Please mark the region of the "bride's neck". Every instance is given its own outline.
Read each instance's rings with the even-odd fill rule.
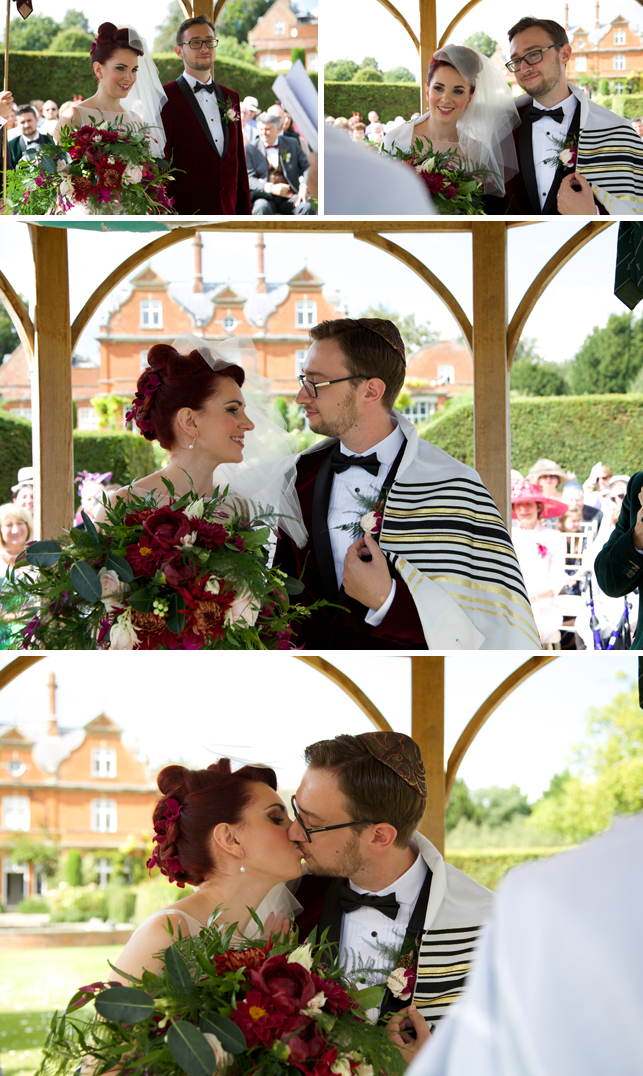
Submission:
[[[99,110],[123,113],[127,111],[126,107],[123,102],[122,98],[110,95],[104,88],[101,82],[96,92],[90,100],[91,104],[94,104]],[[85,101],[82,105],[86,106],[90,102]]]
[[[238,932],[244,933],[252,920],[247,907],[256,909],[273,886],[265,879],[250,880],[247,872],[238,872],[238,876],[230,875],[206,881],[196,889],[195,896],[199,897],[199,905],[202,915],[202,921],[205,922],[217,906],[222,907],[217,921],[218,925],[227,925],[238,922]]]
[[[429,115],[427,124],[429,135],[431,141],[440,141],[452,143],[457,143],[459,139],[458,140],[457,122],[455,121],[446,124],[436,119],[433,115]]]
[[[169,463],[158,473],[174,484],[177,495],[181,496],[193,489],[198,495],[210,495],[213,490],[213,473],[219,462],[208,455],[198,451],[195,445],[195,450],[179,449],[171,451]]]

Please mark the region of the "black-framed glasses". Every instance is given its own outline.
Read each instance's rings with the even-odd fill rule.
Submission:
[[[182,42],[183,45],[187,45],[191,49],[196,51],[204,45],[210,50],[218,45],[218,38],[214,37],[209,37],[204,39],[192,39]]]
[[[316,383],[311,382],[307,380],[305,374],[300,374],[297,378],[300,384],[301,388],[304,388],[306,392],[310,397],[315,398],[318,396],[318,388],[353,379],[368,379],[371,375],[352,375],[347,377]]]
[[[311,834],[351,827],[356,825],[369,824],[377,824],[372,820],[366,820],[356,821],[324,827],[317,829],[308,829],[303,822],[296,803],[294,794],[291,798],[291,803],[295,819],[298,824],[306,836],[307,843],[311,843]]]
[[[565,43],[559,42],[542,49],[533,50],[523,56],[506,63],[505,67],[512,73],[520,69],[523,62],[530,66],[538,64],[542,59],[544,53],[552,48],[556,48],[560,47]]]

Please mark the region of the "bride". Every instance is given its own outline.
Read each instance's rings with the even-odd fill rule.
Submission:
[[[264,926],[266,935],[281,932],[300,906],[283,883],[301,875],[301,854],[297,845],[287,838],[291,820],[278,792],[274,770],[247,764],[232,774],[229,759],[225,758],[203,770],[190,770],[180,765],[165,766],[156,779],[162,795],[153,812],[156,848],[147,866],[158,866],[163,874],[183,888],[186,883],[195,887],[194,893],[149,916],[136,930],[115,963],[116,969],[138,978],[144,969],[159,970],[158,954],[173,942],[166,926],[170,916],[175,938],[180,925],[183,936],[199,934],[216,908],[220,907],[217,926],[238,923],[238,932],[250,936],[259,929],[252,923],[248,907],[255,909]],[[121,982],[117,972],[113,972],[109,979]]]
[[[428,111],[416,119],[397,126],[386,133],[383,148],[389,152],[397,148],[407,152],[418,138],[431,142],[437,152],[455,151],[462,162],[486,166],[493,174],[484,183],[485,194],[504,196],[506,182],[519,171],[512,130],[519,124],[519,117],[510,88],[488,58],[471,48],[458,45],[448,45],[437,50],[432,59],[427,76],[426,91]]]

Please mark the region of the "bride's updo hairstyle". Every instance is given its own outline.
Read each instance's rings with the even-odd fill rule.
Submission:
[[[129,41],[129,30],[125,28],[119,29],[114,24],[107,22],[100,25],[96,39],[91,46],[90,53],[92,62],[104,64],[120,49],[129,49],[138,56],[142,56],[143,52],[134,48]]]
[[[167,344],[156,344],[148,351],[148,366],[139,377],[131,410],[126,415],[126,421],[134,420],[147,440],[158,440],[165,450],[173,449],[176,440],[175,417],[180,409],[187,408],[197,411],[202,410],[208,399],[218,394],[222,377],[232,377],[240,388],[244,383],[245,373],[241,366],[231,365],[220,371],[214,372],[199,351],[194,349],[186,357]]]
[[[439,67],[450,67],[456,70],[468,83],[472,91],[475,92],[477,77],[482,68],[481,61],[476,51],[465,46],[449,46],[447,51],[452,60],[443,58],[443,50],[439,49],[432,57],[427,76],[427,87],[431,84],[436,72]]]
[[[155,807],[153,817],[156,846],[147,867],[159,866],[161,873],[182,888],[187,884],[197,886],[216,870],[211,851],[211,834],[219,823],[238,824],[242,819],[243,813],[253,800],[253,783],[261,782],[276,790],[277,786],[276,774],[272,769],[247,765],[232,773],[230,759],[223,758],[206,769],[192,770],[179,765],[166,766],[158,775],[157,783],[162,795]]]

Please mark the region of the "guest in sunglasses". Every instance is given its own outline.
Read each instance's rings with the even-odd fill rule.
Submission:
[[[594,569],[599,588],[610,598],[622,598],[638,590],[643,582],[643,472],[637,472],[630,478],[624,475],[614,476],[608,486],[612,515],[612,532],[596,557]],[[643,620],[639,620],[632,644],[632,649],[641,649],[643,642]],[[597,545],[606,520],[597,537]]]

